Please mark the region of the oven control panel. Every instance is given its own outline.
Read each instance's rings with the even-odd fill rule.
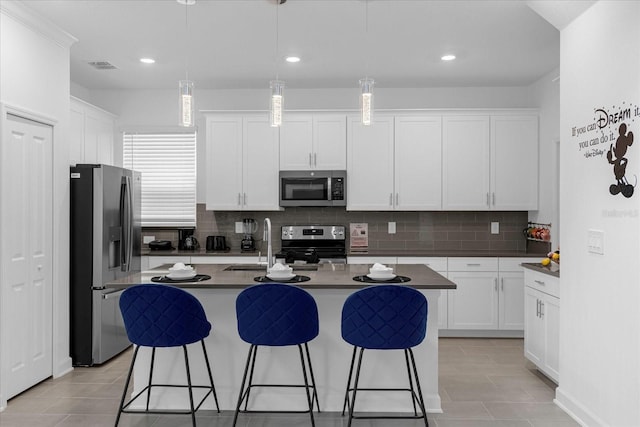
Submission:
[[[307,226],[283,226],[281,236],[282,240],[344,240],[346,239],[344,226],[332,226],[311,225]]]

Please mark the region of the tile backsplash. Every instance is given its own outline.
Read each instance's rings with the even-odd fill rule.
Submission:
[[[432,250],[525,251],[526,241],[522,231],[527,226],[528,216],[527,212],[447,211],[409,212],[348,211],[344,208],[331,207],[311,208],[287,208],[282,211],[265,212],[207,211],[204,204],[197,204],[197,227],[194,234],[203,249],[208,235],[223,235],[232,251],[239,251],[242,234],[235,232],[235,222],[240,222],[244,218],[253,218],[259,225],[258,231],[253,235],[259,250],[261,245],[264,218],[269,217],[272,223],[274,251],[279,251],[279,228],[284,225],[304,225],[308,224],[343,225],[349,230],[349,223],[368,223],[369,249],[410,250],[415,249]],[[143,228],[143,235],[153,235],[156,239],[171,240],[177,248],[178,230]],[[490,222],[499,222],[499,234],[490,234]],[[396,234],[388,234],[388,222],[396,222]]]

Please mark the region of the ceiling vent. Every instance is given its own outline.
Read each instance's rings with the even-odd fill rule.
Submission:
[[[101,70],[106,70],[117,69],[117,67],[107,61],[91,61],[93,62],[88,62],[88,64],[96,69]]]

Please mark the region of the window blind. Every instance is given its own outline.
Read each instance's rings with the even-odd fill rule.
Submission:
[[[124,167],[138,171],[142,173],[141,219],[143,227],[196,227],[196,133],[124,133],[123,135],[123,161]]]

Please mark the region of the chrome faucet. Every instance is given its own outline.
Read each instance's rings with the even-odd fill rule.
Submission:
[[[271,223],[270,218],[265,218],[264,223],[264,228],[263,241],[267,241],[267,271],[269,271],[273,266],[272,241],[271,238]]]

